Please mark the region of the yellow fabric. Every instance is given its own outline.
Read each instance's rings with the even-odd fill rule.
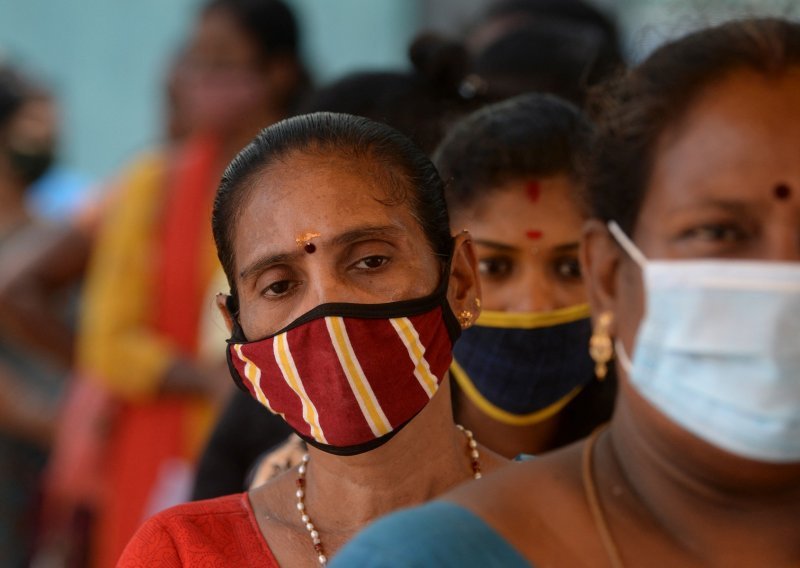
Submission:
[[[98,377],[111,392],[125,399],[144,399],[157,394],[163,376],[173,360],[175,352],[169,341],[155,332],[150,324],[152,289],[153,249],[162,202],[166,166],[164,155],[148,154],[138,159],[122,176],[119,197],[109,209],[97,238],[85,285],[78,343],[78,366],[91,376]]]
[[[209,435],[217,420],[220,409],[205,400],[198,397],[193,397],[188,407],[188,414],[187,421],[188,427],[185,433],[185,455],[187,459],[194,460],[198,456],[207,443]]]
[[[544,312],[517,312],[495,311],[486,310],[482,311],[475,324],[479,326],[497,328],[530,329],[552,326],[577,321],[590,316],[590,308],[588,304],[580,304],[565,308]]]

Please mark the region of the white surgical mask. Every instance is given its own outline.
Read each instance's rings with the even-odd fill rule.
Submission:
[[[642,267],[646,293],[646,312],[639,328],[631,361],[620,341],[616,342],[617,357],[635,388],[653,405],[681,427],[712,445],[742,457],[765,462],[787,463],[800,462],[800,263],[755,261],[709,260],[648,260],[616,223],[611,221],[608,229],[622,247]]]

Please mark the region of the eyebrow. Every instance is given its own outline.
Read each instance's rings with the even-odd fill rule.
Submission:
[[[240,272],[240,279],[245,280],[251,277],[255,274],[262,272],[271,266],[290,262],[300,257],[303,251],[298,251],[291,253],[281,253],[263,256],[256,260]]]
[[[398,238],[403,235],[404,231],[397,227],[389,225],[383,226],[367,226],[357,227],[340,234],[326,241],[321,241],[327,246],[343,247],[364,240],[385,238],[384,239]],[[245,280],[275,265],[282,264],[294,261],[306,254],[302,249],[292,252],[283,252],[275,254],[270,254],[260,257],[240,272],[240,279]]]
[[[345,232],[332,238],[327,244],[337,246],[346,246],[360,241],[372,239],[389,239],[401,237],[405,232],[398,227],[390,225],[383,225],[381,226],[364,226],[355,228]]]
[[[473,241],[477,244],[503,251],[511,252],[520,250],[516,247],[503,243],[481,239],[476,239]],[[579,248],[579,242],[571,242],[558,245],[552,248],[552,251],[556,253],[562,253],[574,251],[574,250]]]
[[[515,251],[520,250],[516,247],[503,243],[482,239],[474,239],[474,243],[477,244],[488,247],[504,251]]]
[[[570,242],[553,247],[553,252],[570,252],[574,250],[579,248],[579,242]]]
[[[746,212],[752,208],[752,203],[748,203],[735,200],[720,198],[710,198],[702,200],[698,203],[682,204],[671,209],[668,213],[683,213],[687,211],[694,212],[700,209],[722,209],[732,213],[740,214]]]

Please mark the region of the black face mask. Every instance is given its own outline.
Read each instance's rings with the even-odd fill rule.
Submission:
[[[15,173],[22,179],[26,186],[31,185],[45,174],[55,160],[55,154],[54,149],[50,146],[43,146],[39,148],[23,150],[10,146],[5,150],[10,164]]]
[[[532,313],[516,313],[483,311],[474,326],[466,331],[454,349],[454,363],[451,372],[460,387],[473,404],[496,421],[515,426],[524,426],[538,423],[556,414],[593,379],[593,364],[588,352],[589,339],[592,333],[588,305],[580,305],[548,312]]]

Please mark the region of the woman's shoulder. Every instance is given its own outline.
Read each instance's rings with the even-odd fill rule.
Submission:
[[[191,566],[196,559],[206,561],[216,559],[229,565],[250,565],[257,558],[259,565],[273,566],[277,565],[259,529],[248,497],[246,493],[178,505],[161,512],[148,520],[137,532],[126,548],[117,567],[132,568],[143,566]]]
[[[498,566],[564,565],[575,566],[590,565],[575,549],[587,545],[592,555],[597,554],[595,539],[579,543],[588,534],[593,534],[592,521],[587,515],[580,474],[580,447],[574,446],[525,463],[511,464],[477,481],[462,485],[436,502],[388,516],[363,531],[335,557],[332,566],[363,566],[375,568],[413,567]]]
[[[521,463],[516,463],[482,479],[482,483],[464,484],[443,497],[472,512],[516,550],[534,565],[587,566],[584,556],[587,551],[590,557],[597,553],[598,542],[594,522],[588,509],[582,475],[581,462],[583,441]]]
[[[358,566],[370,568],[417,567],[504,567],[529,566],[525,559],[496,532],[479,517],[469,510],[452,502],[437,501],[415,508],[406,510],[390,515],[371,525],[348,544],[333,558],[332,567]]]

